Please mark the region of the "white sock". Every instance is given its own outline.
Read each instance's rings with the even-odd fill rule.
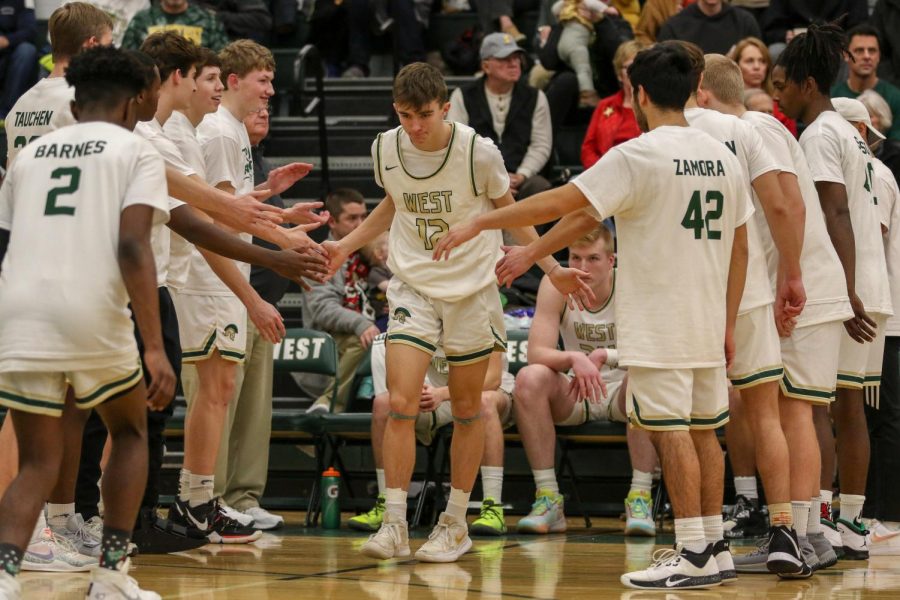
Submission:
[[[61,504],[53,503],[46,503],[47,511],[47,521],[56,527],[65,526],[68,516],[75,512],[75,506],[74,502]]]
[[[632,477],[630,491],[629,493],[637,491],[650,493],[652,489],[653,473],[639,471],[635,469],[632,472]]]
[[[551,469],[533,470],[533,477],[534,475],[535,486],[537,490],[544,489],[549,490],[555,493],[559,494],[559,488],[554,469],[550,468]]]
[[[820,506],[822,499],[819,497],[813,497],[811,501],[807,524],[807,536],[813,535],[822,531],[820,517]]]
[[[793,521],[793,526],[798,537],[807,537],[808,533],[809,514],[811,510],[811,503],[803,501],[791,501],[791,509]]]
[[[398,518],[403,521],[406,521],[407,507],[407,491],[397,488],[385,488],[385,510],[393,516]]]
[[[833,494],[832,490],[820,490],[820,494],[819,494],[821,501],[831,504],[833,500]]]
[[[469,499],[471,492],[465,492],[457,488],[451,487],[450,495],[445,513],[451,516],[456,520],[464,523],[466,520],[466,515]]]
[[[749,499],[758,499],[757,480],[755,476],[742,476],[740,477],[734,477],[735,490],[737,495],[742,495]]]
[[[701,517],[705,540],[708,543],[713,544],[723,539],[724,538],[723,525],[723,519],[721,514],[719,515]]]
[[[865,496],[861,495],[847,494],[841,493],[840,498],[840,518],[851,523],[859,518],[865,501]]]
[[[498,504],[502,503],[501,494],[502,496],[503,474],[504,468],[501,466],[480,466],[483,495],[483,499],[491,498]]]
[[[704,527],[703,517],[695,517],[691,518],[675,518],[675,532],[676,544],[682,544],[685,549],[692,552],[699,553],[704,551],[707,545]]]
[[[386,487],[385,478],[385,473],[383,468],[376,468],[375,470],[377,482],[379,496],[383,496],[385,492]]]
[[[214,474],[204,475],[197,475],[193,473],[189,475],[189,486],[188,503],[190,507],[196,507],[206,503],[212,500],[214,496]]]
[[[187,468],[182,468],[179,473],[179,490],[178,494],[180,502],[186,502],[189,500],[190,482],[191,473]]]

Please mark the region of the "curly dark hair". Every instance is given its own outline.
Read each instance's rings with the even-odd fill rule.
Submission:
[[[816,83],[820,93],[828,95],[841,67],[847,44],[847,39],[841,27],[834,23],[810,25],[806,32],[795,36],[779,56],[776,64],[784,69],[786,78],[799,84],[811,76]]]
[[[138,95],[145,87],[145,78],[141,64],[128,52],[111,47],[102,47],[98,46],[80,53],[73,58],[67,69],[65,77],[67,83],[75,89],[75,102],[77,106],[82,107],[93,104],[112,106],[125,99]]]

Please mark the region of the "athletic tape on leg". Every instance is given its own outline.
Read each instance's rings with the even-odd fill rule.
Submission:
[[[453,415],[452,418],[454,422],[459,424],[464,425],[470,424],[477,420],[481,418],[481,414],[480,412],[468,418],[463,418]]]
[[[394,419],[401,420],[416,420],[419,415],[407,415],[395,412],[396,411],[389,411],[389,417]]]

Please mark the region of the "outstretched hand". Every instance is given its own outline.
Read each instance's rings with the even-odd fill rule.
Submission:
[[[283,210],[282,217],[285,222],[293,223],[299,225],[315,224],[317,227],[327,223],[330,216],[328,212],[316,213],[315,210],[323,206],[323,202],[297,202],[292,207]]]
[[[585,280],[591,275],[583,271],[568,267],[556,266],[547,274],[551,282],[557,290],[565,296],[568,307],[572,310],[584,310],[596,301],[596,296]]]
[[[264,186],[270,190],[272,195],[280,194],[287,190],[295,183],[307,175],[313,169],[313,165],[308,163],[301,163],[297,162],[288,164],[271,170]]]
[[[534,261],[527,247],[519,246],[500,246],[505,256],[499,260],[495,268],[495,272],[497,279],[501,286],[506,287],[510,287],[513,281],[524,274],[534,265]]]
[[[228,209],[229,214],[241,222],[250,223],[256,223],[264,225],[277,225],[283,222],[282,215],[283,209],[278,207],[266,204],[262,202],[273,194],[268,188],[262,190],[255,190],[245,195],[235,197],[231,205]]]
[[[461,245],[474,238],[481,231],[472,221],[456,226],[452,227],[448,233],[442,237],[435,246],[433,253],[433,260],[437,261],[449,259],[451,250]]]

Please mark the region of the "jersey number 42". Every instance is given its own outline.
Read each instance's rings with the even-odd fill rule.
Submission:
[[[705,203],[701,203],[701,191],[695,190],[691,197],[681,224],[685,229],[693,230],[694,238],[698,240],[703,238],[703,234],[705,230],[707,239],[714,240],[721,240],[721,231],[718,227],[717,221],[722,217],[724,197],[721,192],[714,190],[708,190],[705,194]]]

